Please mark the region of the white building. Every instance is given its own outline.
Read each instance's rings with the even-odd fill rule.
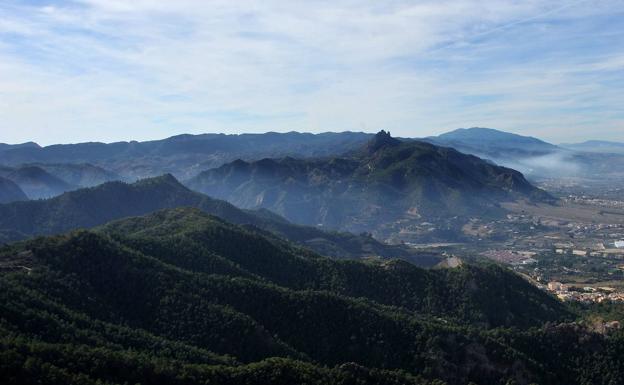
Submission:
[[[624,248],[624,241],[615,241],[615,243],[614,243],[616,248]]]

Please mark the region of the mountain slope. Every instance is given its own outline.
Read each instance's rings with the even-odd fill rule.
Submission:
[[[0,240],[7,242],[35,235],[58,233],[78,228],[87,228],[103,224],[109,221],[126,217],[146,214],[164,208],[187,207],[195,207],[235,223],[253,225],[311,248],[325,255],[337,257],[358,257],[367,256],[400,257],[421,265],[432,265],[440,261],[437,257],[415,253],[404,247],[385,245],[368,236],[324,231],[311,227],[295,225],[276,215],[265,211],[249,211],[241,210],[230,204],[192,191],[182,185],[170,174],[160,177],[142,180],[133,184],[128,184],[121,182],[109,182],[96,187],[76,190],[48,200],[17,202],[0,206]]]
[[[598,363],[611,364],[612,376],[622,376],[617,370],[620,356],[610,355],[604,340],[591,335],[576,340],[576,346],[555,354],[548,343],[539,342],[555,333],[547,329],[483,329],[500,325],[522,328],[569,317],[565,306],[508,271],[495,267],[484,268],[468,266],[447,270],[423,270],[406,263],[370,263],[328,260],[252,230],[235,226],[191,209],[166,210],[146,217],[123,220],[97,229],[19,243],[0,249],[0,330],[5,330],[2,346],[12,353],[2,360],[3,375],[18,373],[29,379],[43,376],[32,368],[64,368],[59,373],[86,373],[91,379],[102,378],[115,383],[135,381],[137,368],[160,379],[178,375],[194,384],[216,372],[228,378],[232,372],[256,371],[250,362],[268,367],[274,382],[308,372],[308,383],[329,367],[338,372],[325,372],[331,385],[347,370],[353,383],[421,383],[414,375],[445,379],[451,384],[502,383],[512,379],[519,383],[580,384],[579,375],[588,375]],[[576,358],[594,360],[573,368]],[[264,383],[256,375],[246,383]],[[386,368],[385,377],[374,368]],[[111,365],[128,369],[111,371]],[[146,383],[159,383],[150,376]],[[187,248],[173,253],[182,244]]]
[[[0,177],[0,204],[4,203],[8,203],[16,201],[27,200],[28,198],[24,193],[19,187],[19,186],[12,181],[6,178]]]
[[[384,305],[401,306],[417,313],[434,315],[483,326],[533,326],[562,316],[567,311],[560,303],[517,276],[493,265],[479,268],[468,265],[461,269],[426,270],[398,260],[362,262],[350,261],[335,261],[317,256],[274,237],[269,237],[257,229],[233,225],[194,209],[187,208],[160,211],[147,216],[120,220],[96,229],[130,248],[155,257],[167,263],[191,270],[205,273],[239,275],[247,278],[260,277],[278,285],[297,290],[327,290],[351,297],[366,297]],[[456,285],[448,285],[452,280]]]
[[[414,221],[441,221],[450,217],[477,215],[498,215],[501,211],[497,204],[503,200],[518,199],[550,200],[549,196],[526,181],[519,172],[493,165],[476,157],[460,153],[454,149],[439,147],[423,142],[400,142],[382,131],[359,151],[342,158],[308,159],[265,159],[253,162],[236,161],[218,168],[205,171],[187,182],[188,187],[218,198],[225,199],[242,208],[267,208],[295,222],[343,229],[354,232],[373,231],[383,235],[402,232]]]

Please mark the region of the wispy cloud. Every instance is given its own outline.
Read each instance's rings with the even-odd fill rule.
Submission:
[[[358,130],[388,129],[402,136],[423,136],[462,126],[490,126],[558,141],[597,137],[624,141],[624,111],[621,105],[624,47],[624,3],[617,1],[478,1],[474,0],[373,2],[367,1],[230,1],[100,0],[11,2],[0,3],[0,141],[14,142],[35,139],[45,143],[55,142],[157,138],[184,132],[230,132]]]

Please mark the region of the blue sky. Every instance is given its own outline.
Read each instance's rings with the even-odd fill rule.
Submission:
[[[436,1],[274,1],[124,0],[20,1],[0,0],[0,142],[13,143],[34,140],[42,144],[94,141],[140,140],[161,138],[182,133],[292,131],[372,131],[388,128],[394,135],[417,137],[437,134],[460,127],[483,126],[539,137],[556,143],[596,139],[624,141],[624,2],[620,0],[590,1],[486,1],[466,0]]]

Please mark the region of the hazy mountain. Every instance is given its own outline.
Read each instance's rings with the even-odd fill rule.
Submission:
[[[11,241],[35,235],[52,234],[79,228],[87,228],[99,225],[115,219],[144,214],[165,208],[186,207],[195,207],[235,223],[253,225],[329,256],[338,257],[363,257],[368,256],[397,257],[409,260],[416,264],[431,265],[438,263],[440,258],[429,254],[416,253],[405,247],[385,245],[366,235],[322,231],[313,227],[296,225],[274,214],[264,210],[256,211],[238,209],[231,204],[192,191],[182,185],[170,174],[160,177],[142,180],[133,184],[128,184],[121,182],[109,182],[96,187],[72,191],[51,199],[0,205],[0,241]]]
[[[515,157],[520,157],[544,155],[559,151],[559,147],[533,137],[524,136],[488,128],[483,128],[475,127],[473,128],[462,128],[433,137],[425,138],[435,144],[453,147],[460,151],[467,153],[485,155],[490,158]]]
[[[295,222],[344,229],[354,232],[373,231],[380,233],[405,232],[413,222],[431,221],[460,216],[492,216],[500,214],[499,202],[521,198],[525,199],[548,200],[548,195],[527,182],[519,172],[491,164],[473,156],[463,154],[451,148],[435,146],[424,142],[401,142],[382,131],[362,148],[346,157],[307,159],[281,158],[247,162],[240,160],[201,173],[186,183],[189,187],[215,197],[227,200],[242,208],[267,208]]]
[[[123,179],[118,175],[99,167],[88,164],[27,164],[14,167],[0,166],[0,176],[12,181],[22,189],[30,199],[43,199],[57,196],[65,192],[77,189],[81,187],[89,187],[110,181]]]
[[[589,145],[584,148],[571,146],[556,146],[538,139],[486,128],[470,128],[457,130],[434,137],[428,137],[423,140],[439,145],[454,147],[460,151],[488,159],[498,164],[518,170],[529,176],[539,178],[543,177],[552,178],[568,177],[605,178],[615,174],[620,174],[624,164],[624,156],[620,154],[611,154],[606,151],[597,151],[598,147]]]
[[[40,163],[31,165],[40,168],[73,186],[84,187],[92,187],[110,181],[122,180],[123,178],[117,174],[97,166],[86,163],[76,164],[48,164]]]
[[[78,187],[71,184],[57,177],[40,167],[30,165],[13,168],[9,167],[0,167],[0,176],[10,180],[17,184],[24,193],[31,199],[42,199],[56,196],[68,191],[74,190]]]
[[[359,146],[370,138],[371,134],[349,132],[312,134],[294,132],[286,133],[269,133],[260,134],[227,135],[223,134],[180,135],[161,140],[138,142],[60,144],[43,147],[28,146],[0,151],[0,164],[13,165],[28,163],[90,163],[104,168],[129,179],[133,179],[170,173],[180,177],[188,178],[207,168],[218,166],[238,158],[249,159],[259,159],[265,157],[297,156],[302,157],[334,155],[348,151]]]
[[[324,258],[253,230],[230,224],[191,209],[175,209],[112,223],[99,229],[24,242],[0,249],[0,342],[4,383],[32,383],[51,378],[67,383],[175,383],[264,384],[268,383],[349,384],[423,384],[438,378],[452,384],[546,383],[555,385],[606,384],[595,376],[607,375],[616,382],[622,378],[621,335],[608,339],[573,325],[554,325],[573,316],[566,306],[514,274],[499,267],[466,265],[455,269],[423,270],[401,261],[372,262],[336,261]]]
[[[336,157],[360,148],[372,138],[373,134],[349,132],[312,134],[295,132],[283,133],[269,133],[260,134],[225,135],[221,134],[180,135],[161,140],[139,142],[91,143],[61,144],[42,147],[32,142],[16,145],[0,144],[0,164],[14,167],[29,164],[41,166],[45,164],[89,164],[103,169],[111,175],[94,178],[69,177],[68,183],[75,186],[90,186],[106,180],[122,179],[131,181],[142,178],[170,173],[181,179],[186,180],[209,168],[214,168],[239,159],[251,161],[267,158],[295,157],[300,158]],[[530,176],[546,177],[611,175],[624,166],[624,155],[612,143],[608,148],[590,144],[584,148],[559,147],[538,139],[485,128],[470,128],[457,130],[434,137],[419,139],[438,145],[456,148],[460,151],[493,161],[500,165],[518,170]],[[62,175],[75,175],[75,171],[65,170]],[[606,154],[614,151],[618,154]]]
[[[569,149],[577,151],[600,153],[624,154],[624,143],[607,141],[591,140],[584,142],[580,143],[576,143],[560,144],[560,146]]]
[[[12,202],[17,201],[27,200],[28,198],[25,193],[21,190],[17,184],[10,180],[2,177],[0,177],[0,204]]]
[[[533,137],[524,136],[488,128],[470,128],[457,130],[436,136],[423,139],[437,145],[452,147],[462,152],[480,157],[494,162],[500,165],[518,170],[530,176],[548,177],[573,176],[581,173],[582,164],[574,160],[574,153]]]

